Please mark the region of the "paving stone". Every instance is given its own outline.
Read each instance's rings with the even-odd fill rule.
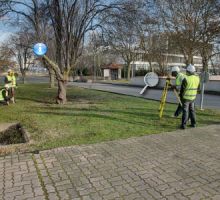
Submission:
[[[88,199],[96,200],[103,199],[125,200],[134,199],[161,200],[176,199],[180,200],[199,199],[220,199],[220,147],[220,125],[208,126],[209,133],[207,137],[207,127],[192,129],[187,129],[184,131],[145,136],[91,145],[86,145],[71,147],[64,147],[40,152],[37,156],[29,153],[0,157],[0,176],[3,177],[0,181],[0,199],[23,199],[38,199],[43,200],[47,196],[49,200],[54,200],[59,199],[66,200],[73,199],[77,200]]]
[[[216,195],[212,197],[212,200],[219,200],[220,198],[220,194],[218,195]]]

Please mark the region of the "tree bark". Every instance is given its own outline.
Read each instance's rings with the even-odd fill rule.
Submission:
[[[49,72],[50,82],[50,88],[54,88],[55,86],[55,75],[54,71],[50,68],[48,68]]]
[[[56,103],[59,104],[65,104],[67,102],[66,93],[66,82],[61,80],[58,80],[58,94],[56,99]]]
[[[60,69],[57,64],[56,64],[52,61],[45,55],[44,54],[43,58],[47,64],[48,68],[50,67],[52,71],[54,71],[56,78],[58,82],[58,91],[56,99],[56,103],[59,104],[65,104],[67,102],[66,93],[66,85],[67,81],[65,80],[65,76],[61,73]]]
[[[192,64],[194,64],[193,57],[193,56],[192,52],[189,52],[188,54],[188,58],[186,63],[187,65]]]
[[[128,65],[127,78],[127,80],[130,80],[131,67],[131,63],[129,61]]]
[[[207,59],[204,55],[202,58],[203,70],[204,71],[208,71],[208,57]]]
[[[26,74],[24,73],[22,73],[22,83],[25,84],[25,80]]]

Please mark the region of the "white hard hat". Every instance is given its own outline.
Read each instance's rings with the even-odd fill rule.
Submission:
[[[186,69],[186,71],[191,72],[192,73],[196,71],[195,67],[193,66],[195,65],[189,64]]]
[[[8,71],[8,73],[12,71],[11,69],[8,69],[7,73]]]
[[[174,66],[173,68],[172,66],[171,72],[180,72],[180,68],[178,66]]]

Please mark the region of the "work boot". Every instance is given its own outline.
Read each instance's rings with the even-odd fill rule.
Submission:
[[[183,130],[187,128],[183,125],[182,126],[181,124],[180,129],[184,129]]]
[[[191,124],[190,127],[195,128],[196,126],[196,124]]]

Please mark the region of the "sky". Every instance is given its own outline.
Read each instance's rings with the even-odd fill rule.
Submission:
[[[15,33],[17,29],[18,28],[10,26],[8,23],[4,23],[7,21],[5,20],[0,19],[0,44],[8,39],[12,33],[13,35],[14,31]]]
[[[9,30],[2,28],[2,26],[0,26],[0,44],[6,41],[7,41],[7,39],[11,36],[9,35],[13,34],[13,32]]]

